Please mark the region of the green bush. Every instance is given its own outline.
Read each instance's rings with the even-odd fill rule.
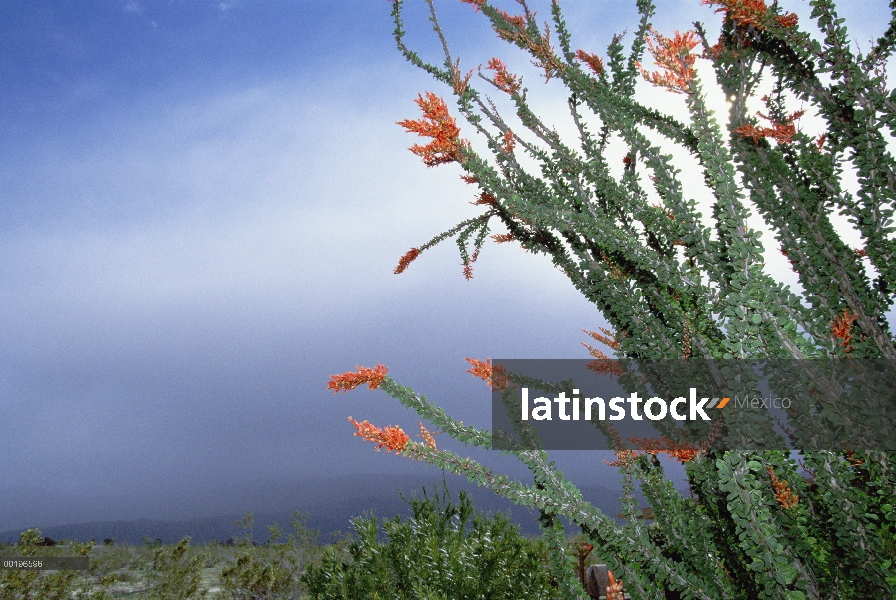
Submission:
[[[222,589],[225,598],[236,600],[260,600],[291,599],[299,597],[301,586],[300,579],[303,567],[309,555],[317,546],[318,531],[306,528],[307,515],[295,512],[292,521],[293,533],[285,544],[276,543],[282,536],[277,523],[269,527],[269,539],[263,548],[255,548],[251,546],[251,532],[243,539],[248,546],[236,560],[224,568],[221,573]],[[248,530],[251,526],[252,515],[247,511],[245,519],[237,523]]]
[[[183,600],[205,597],[207,590],[201,588],[202,570],[207,555],[200,553],[196,554],[190,558],[187,556],[190,538],[185,537],[173,547],[150,545],[153,549],[153,562],[152,566],[154,583],[148,597],[161,600]]]
[[[506,515],[500,514],[487,517],[475,512],[467,493],[460,492],[459,504],[454,504],[444,488],[441,496],[428,497],[425,488],[423,497],[404,498],[412,508],[413,516],[405,522],[398,516],[383,523],[387,541],[379,542],[380,527],[377,518],[355,518],[352,523],[357,535],[348,545],[349,560],[344,560],[336,548],[328,548],[318,565],[310,565],[302,579],[311,598],[316,600],[369,598],[410,599],[433,598],[457,600],[487,598],[491,599],[550,598],[552,588],[546,548],[542,541],[531,541],[521,536],[518,527],[510,523]]]
[[[77,598],[87,600],[105,600],[110,598],[105,588],[115,580],[110,577],[94,578],[92,573],[87,577],[80,577],[77,571],[67,570],[44,572],[32,570],[2,570],[0,574],[0,600],[48,600]],[[43,540],[39,529],[29,529],[21,534],[19,544],[13,552],[17,555],[29,557],[38,556],[37,549]],[[80,556],[87,556],[93,547],[93,543],[73,545],[75,553]],[[40,556],[61,556],[60,551],[43,551]],[[94,589],[97,583],[101,589]]]

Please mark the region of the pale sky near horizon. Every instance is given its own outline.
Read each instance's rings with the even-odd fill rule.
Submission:
[[[400,424],[415,435],[419,418],[383,393],[361,390],[335,396],[325,388],[330,375],[384,362],[392,375],[466,422],[489,426],[489,389],[466,372],[464,357],[587,358],[582,331],[606,324],[601,316],[544,257],[526,254],[516,245],[487,243],[466,282],[453,239],[421,255],[400,277],[391,273],[404,252],[476,213],[476,188],[461,181],[457,164],[428,169],[407,147],[424,141],[395,124],[402,119],[419,119],[416,96],[433,90],[458,114],[449,89],[403,59],[396,47],[388,1],[223,2],[109,0],[11,3],[0,6],[0,145],[0,406],[0,488],[27,487],[97,493],[125,490],[162,496],[182,489],[279,475],[296,476],[329,472],[430,472],[427,466],[380,453],[353,435],[347,415],[379,425]],[[498,39],[483,16],[457,0],[435,1],[441,23],[464,72],[497,55],[524,78],[533,109],[574,143],[562,85],[545,81],[520,50]],[[638,23],[634,0],[561,2],[576,47],[604,56],[612,35],[627,29],[626,48]],[[654,26],[667,35],[700,20],[714,42],[722,17],[696,0],[659,1]],[[842,2],[841,13],[863,52],[890,20],[886,0]],[[405,1],[406,42],[431,63],[442,64],[441,48],[421,1]],[[590,456],[559,453],[558,463],[571,478],[617,479],[616,471]],[[642,84],[644,99],[684,117],[684,100]],[[503,114],[512,120],[511,105],[474,75],[473,85],[498,101]],[[780,1],[812,29],[808,2]],[[472,127],[460,118],[461,133],[487,156]],[[550,2],[531,1],[540,19],[550,20]],[[787,266],[767,240],[769,260]],[[727,110],[715,92],[717,112]],[[499,6],[516,13],[514,1]]]

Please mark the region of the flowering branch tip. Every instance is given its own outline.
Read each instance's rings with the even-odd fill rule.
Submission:
[[[375,390],[386,378],[388,368],[381,364],[377,364],[374,369],[363,367],[356,367],[357,371],[356,373],[349,372],[338,375],[332,375],[328,384],[327,389],[333,389],[335,394],[340,390],[344,392],[354,389],[365,383],[368,383],[368,389]]]

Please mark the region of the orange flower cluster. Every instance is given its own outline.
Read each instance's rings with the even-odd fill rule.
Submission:
[[[368,384],[368,389],[374,390],[378,388],[385,378],[388,371],[388,368],[381,364],[377,364],[374,369],[363,367],[356,367],[357,371],[356,373],[349,372],[338,375],[332,375],[328,384],[327,389],[332,389],[336,394],[340,389],[344,393],[366,383]]]
[[[477,177],[469,175],[463,175],[461,176],[460,176],[462,180],[469,184],[474,184],[479,182],[479,179]]]
[[[615,450],[616,458],[614,461],[609,461],[603,460],[604,463],[609,466],[626,466],[638,456],[636,452],[631,450]]]
[[[421,436],[427,446],[433,450],[437,450],[436,443],[433,436],[423,424],[421,421],[420,424]]]
[[[609,466],[626,466],[632,462],[638,456],[636,451],[624,449],[624,444],[616,429],[609,425],[608,430],[608,437],[615,448],[616,460],[609,462],[603,459],[603,462]]]
[[[778,24],[785,28],[790,28],[796,26],[798,23],[798,16],[794,13],[789,13],[782,16],[777,16],[775,17]]]
[[[645,37],[649,49],[658,65],[663,68],[664,72],[649,73],[636,61],[636,65],[645,79],[655,85],[666,88],[675,93],[689,93],[690,84],[696,74],[693,67],[696,57],[690,53],[698,43],[695,32],[689,31],[682,35],[677,30],[673,39],[666,38],[651,27],[650,35]]]
[[[486,381],[491,388],[492,365],[491,367],[490,358],[487,358],[485,362],[474,358],[465,358],[466,361],[472,365],[472,366],[467,372]]]
[[[620,346],[616,338],[615,333],[608,329],[599,326],[601,333],[585,330],[582,331],[596,340],[615,350]]]
[[[518,83],[517,76],[508,72],[504,63],[497,58],[492,58],[488,63],[487,68],[495,72],[494,83],[503,91],[509,94],[513,94],[518,91],[521,83],[521,77]]]
[[[850,314],[846,309],[843,309],[842,315],[838,316],[830,323],[832,330],[832,336],[841,340],[841,345],[848,354],[854,347],[850,344],[852,337],[851,329],[858,316],[854,314]]]
[[[455,161],[460,162],[460,151],[462,147],[469,145],[468,141],[459,138],[460,131],[454,118],[449,115],[446,103],[432,92],[428,92],[425,100],[420,94],[415,101],[424,113],[424,119],[418,120],[407,120],[396,122],[409,132],[413,132],[423,137],[430,137],[434,140],[425,146],[416,144],[409,149],[414,153],[422,157],[425,164],[430,167]]]
[[[458,59],[452,68],[453,78],[453,89],[458,95],[463,94],[468,86],[469,81],[472,76],[473,70],[471,69],[461,80],[461,76],[459,66],[460,59]]]
[[[622,372],[622,368],[618,362],[605,356],[602,352],[586,345],[592,354],[596,359],[586,364],[586,368],[600,375],[610,375],[612,377],[617,376],[621,376]]]
[[[348,417],[349,421],[354,425],[357,431],[354,435],[377,444],[377,451],[384,447],[399,454],[403,451],[409,441],[409,436],[398,426],[389,426],[382,429],[374,426],[367,421],[359,423],[351,417]]]
[[[759,30],[764,29],[768,12],[768,8],[763,0],[700,0],[703,5],[721,5],[715,12],[725,12],[728,18],[732,19],[742,26],[751,26]],[[782,16],[775,17],[778,24],[786,28],[795,26],[798,22],[798,16],[792,12]]]
[[[776,140],[780,143],[788,143],[792,142],[792,138],[796,131],[795,126],[793,122],[801,117],[805,111],[798,111],[791,114],[787,119],[785,123],[772,123],[772,128],[763,128],[748,124],[734,129],[734,133],[739,133],[744,137],[752,137],[755,144],[760,138],[770,137]],[[771,119],[761,113],[756,113],[761,117],[771,122]]]
[[[490,388],[501,391],[509,385],[509,378],[506,372],[506,368],[502,365],[493,368],[488,357],[485,362],[472,358],[464,358],[473,366],[467,372],[486,381]]]
[[[469,280],[473,278],[473,271],[472,264],[478,259],[479,251],[481,251],[477,248],[466,263],[467,264],[462,264],[463,268],[463,274],[466,279]]]
[[[490,380],[490,386],[494,389],[500,391],[506,389],[510,384],[510,380],[505,367],[503,365],[499,365],[492,368],[492,372]]]
[[[627,438],[641,450],[649,454],[656,455],[663,452],[681,463],[685,463],[697,457],[698,449],[686,443],[681,443],[670,440],[666,435],[659,438],[643,438],[633,437]]]
[[[482,192],[475,202],[469,204],[476,205],[483,205],[496,206],[496,200],[494,196],[486,192]]]
[[[499,10],[503,17],[512,24],[512,25],[517,31],[517,33],[507,33],[499,32],[498,36],[507,41],[517,41],[517,39],[528,38],[528,36],[524,33],[525,23],[524,17],[520,15],[511,15],[505,11]],[[537,13],[533,13],[534,16]]]
[[[540,35],[541,41],[537,43],[526,29],[526,19],[520,15],[511,15],[505,11],[497,9],[498,13],[509,23],[509,27],[505,29],[494,28],[500,38],[527,48],[541,61],[535,64],[544,68],[546,80],[552,76],[552,72],[564,71],[565,66],[554,57],[554,50],[550,43],[550,29],[546,23],[544,33]],[[474,5],[474,9],[477,13],[485,4],[485,0],[460,0],[464,3]],[[537,13],[533,12],[530,16],[533,20]]]
[[[418,248],[415,247],[411,249],[404,255],[401,258],[398,265],[394,271],[394,274],[399,274],[405,271],[409,264],[419,256],[420,252]]]
[[[510,233],[503,234],[494,234],[490,236],[496,243],[503,243],[515,241],[515,237]]]
[[[585,343],[581,344],[586,347],[591,355],[597,359],[587,364],[586,368],[599,374],[608,374],[612,376],[618,376],[622,374],[622,369],[618,362],[610,358],[601,351]],[[615,350],[620,346],[615,338],[615,334],[611,331],[601,327],[600,329],[603,334],[586,330],[582,330],[596,340]]]
[[[604,70],[604,64],[602,59],[595,54],[586,53],[584,50],[578,49],[575,55],[576,59],[589,65],[589,66],[595,74],[601,74]]]
[[[503,135],[504,144],[502,149],[504,153],[509,154],[514,150],[515,146],[515,141],[513,131],[509,130]]]
[[[461,0],[462,3],[473,4],[475,12],[479,12],[481,8],[485,3],[485,0]]]
[[[516,28],[523,28],[525,23],[522,16],[511,16],[506,11],[498,10],[506,20],[510,21]],[[461,2],[473,5],[475,12],[479,12],[485,4],[485,0],[461,0]],[[532,13],[534,18],[536,13]]]
[[[783,508],[788,509],[794,507],[797,503],[798,499],[798,495],[793,494],[787,481],[778,479],[772,467],[768,466],[767,469],[770,474],[773,488],[775,492],[776,499]]]

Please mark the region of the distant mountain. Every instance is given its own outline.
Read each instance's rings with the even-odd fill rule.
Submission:
[[[431,495],[436,478],[429,476],[390,475],[385,476],[357,475],[299,481],[261,481],[237,489],[222,489],[218,498],[210,497],[207,492],[200,495],[208,504],[205,512],[214,511],[218,514],[188,517],[180,516],[201,510],[192,502],[200,498],[180,498],[181,502],[168,504],[172,516],[159,519],[159,508],[143,499],[144,511],[123,515],[141,506],[141,499],[127,496],[109,497],[87,497],[45,492],[31,488],[0,491],[0,524],[13,523],[13,528],[0,534],[0,543],[15,543],[24,529],[39,527],[43,536],[84,541],[111,538],[120,544],[140,545],[147,538],[169,544],[189,535],[193,544],[226,540],[246,533],[235,525],[249,509],[253,514],[253,539],[261,544],[268,539],[268,526],[277,523],[284,534],[291,533],[290,522],[295,510],[308,516],[307,527],[320,531],[322,544],[332,542],[335,534],[352,532],[350,518],[373,513],[377,518],[409,517],[411,508],[400,498],[399,489],[409,498],[416,494],[420,497],[424,486]],[[456,502],[461,488],[470,493],[476,509],[483,512],[510,512],[512,521],[518,524],[525,535],[538,535],[537,512],[516,505],[457,476],[447,480],[452,499]],[[612,517],[620,510],[619,491],[593,485],[582,489],[583,497]],[[63,524],[66,516],[70,516],[69,524]]]

